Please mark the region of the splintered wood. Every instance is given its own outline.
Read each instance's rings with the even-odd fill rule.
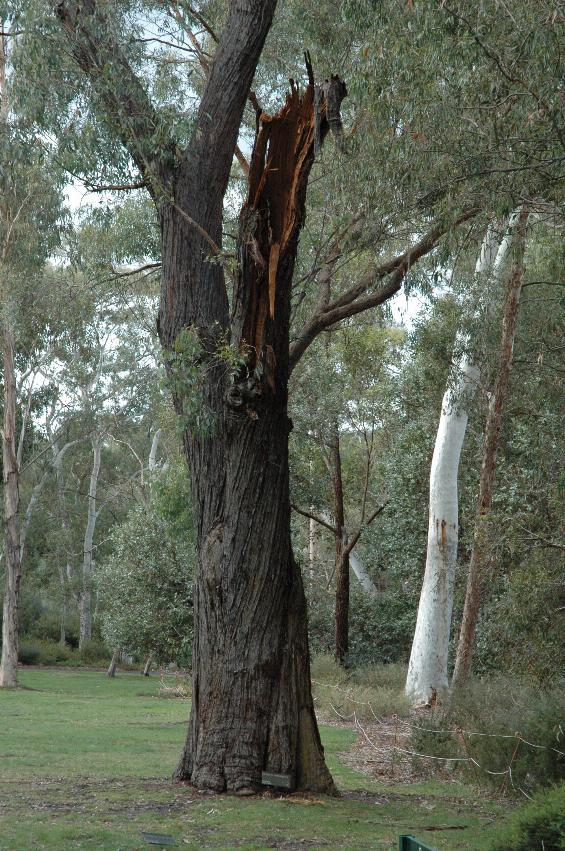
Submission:
[[[261,114],[250,164],[248,195],[240,216],[239,255],[241,264],[234,293],[234,327],[240,344],[251,348],[251,369],[264,362],[268,346],[270,362],[279,363],[288,325],[291,285],[299,233],[304,220],[304,205],[309,174],[318,148],[330,129],[341,130],[339,106],[346,93],[345,85],[335,76],[320,86],[308,85],[302,94],[293,80],[284,105],[276,115]],[[265,374],[265,384],[273,384],[273,377]]]

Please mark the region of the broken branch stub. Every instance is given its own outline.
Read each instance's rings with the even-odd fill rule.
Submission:
[[[242,351],[249,351],[245,380],[253,370],[263,389],[270,388],[275,394],[278,388],[285,391],[288,375],[288,342],[291,286],[299,234],[304,222],[306,189],[311,168],[317,151],[330,131],[338,136],[341,132],[340,104],[347,93],[346,85],[335,75],[320,86],[308,85],[302,94],[293,80],[284,105],[276,115],[261,114],[250,163],[248,197],[241,211],[238,244],[239,266],[235,281],[232,315],[232,339]]]

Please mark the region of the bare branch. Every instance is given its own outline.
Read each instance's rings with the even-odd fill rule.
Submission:
[[[82,181],[90,193],[91,192],[102,192],[125,191],[130,191],[142,188],[148,187],[148,180],[142,180],[129,184],[120,184],[98,185],[91,184],[87,181]]]
[[[342,555],[344,559],[350,554],[358,542],[363,532],[382,512],[388,504],[388,499],[372,513],[364,524],[362,524],[347,544]]]
[[[375,307],[387,301],[399,291],[407,273],[416,262],[431,251],[451,226],[457,226],[478,214],[480,208],[474,207],[463,211],[452,223],[443,222],[435,225],[411,248],[368,272],[352,287],[334,301],[321,309],[317,309],[303,327],[297,338],[290,346],[289,361],[289,371],[292,371],[314,339],[324,330],[347,318]],[[380,289],[362,298],[361,297],[370,287],[387,276],[388,280]]]
[[[295,505],[291,503],[291,508],[297,513],[309,519],[313,520],[320,525],[326,528],[336,536],[338,535],[337,529],[329,523],[320,517],[299,508]]]

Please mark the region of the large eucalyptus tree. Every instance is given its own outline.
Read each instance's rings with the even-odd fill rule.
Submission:
[[[300,231],[304,222],[306,187],[315,156],[330,128],[340,135],[339,105],[347,90],[337,76],[316,87],[309,67],[309,85],[302,92],[293,81],[285,103],[274,116],[257,109],[256,134],[248,172],[246,197],[240,213],[235,265],[222,249],[222,227],[227,186],[245,104],[276,6],[275,0],[232,0],[186,144],[175,136],[174,122],[159,112],[148,94],[149,83],[134,70],[132,49],[119,20],[120,8],[92,0],[80,3],[63,0],[52,5],[66,37],[66,46],[90,82],[91,100],[129,153],[155,203],[161,236],[162,284],[158,325],[176,407],[184,426],[184,446],[192,477],[198,568],[194,597],[195,625],[192,710],[187,742],[175,776],[204,788],[247,793],[261,783],[263,770],[290,775],[299,787],[330,791],[334,785],[325,765],[310,691],[306,607],[300,572],[291,553],[287,439],[292,426],[286,410],[289,373],[320,332],[343,319],[382,303],[399,289],[408,269],[453,225],[476,214],[475,204],[434,221],[401,253],[382,260],[332,300],[328,279],[319,279],[316,306],[289,346],[291,287]],[[328,271],[334,268],[342,250],[338,245]],[[189,388],[199,393],[196,407]],[[232,278],[231,298],[225,282]]]

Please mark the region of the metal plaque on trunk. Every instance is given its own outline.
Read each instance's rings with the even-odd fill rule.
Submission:
[[[268,772],[262,772],[262,784],[265,785],[289,790],[293,791],[295,787],[294,774],[284,774]]]

